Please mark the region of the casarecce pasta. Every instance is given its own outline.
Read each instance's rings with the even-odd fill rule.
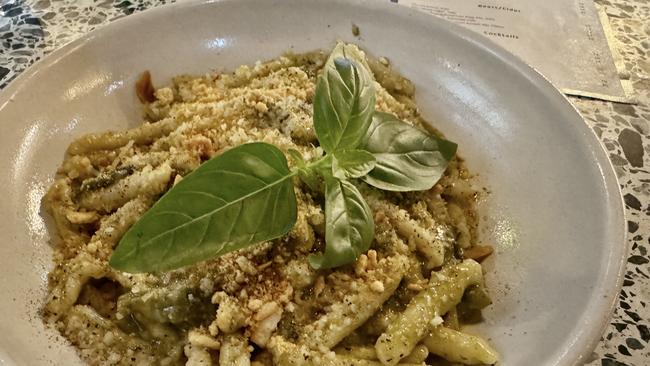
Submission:
[[[333,269],[314,270],[306,260],[309,254],[323,249],[325,226],[322,194],[297,181],[295,191],[298,206],[297,223],[286,236],[167,273],[129,274],[110,268],[107,261],[122,236],[167,190],[206,160],[242,143],[258,141],[270,142],[284,151],[295,149],[308,158],[321,156],[312,124],[312,107],[316,77],[328,55],[315,51],[239,68],[232,73],[212,73],[201,77],[179,76],[170,85],[156,90],[153,101],[145,105],[146,122],[129,130],[86,135],[72,142],[44,202],[62,238],[55,246],[55,267],[49,275],[50,291],[43,317],[79,349],[80,356],[90,364],[133,365],[327,365],[338,366],[431,365],[443,358],[461,364],[494,364],[499,356],[483,339],[458,329],[465,319],[490,303],[480,263],[464,254],[476,252],[476,228],[475,189],[460,157],[452,160],[443,178],[429,191],[401,193],[381,191],[359,182],[359,188],[374,214],[375,236],[370,250],[359,256],[355,263]],[[364,65],[373,71],[377,93],[375,110],[392,114],[420,128],[428,128],[413,102],[414,85],[394,72],[386,58],[368,59]]]

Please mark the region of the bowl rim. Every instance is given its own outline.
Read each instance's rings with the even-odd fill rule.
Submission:
[[[600,341],[612,317],[622,285],[629,251],[628,236],[625,205],[620,185],[612,163],[603,144],[574,104],[569,101],[568,97],[537,69],[519,57],[480,33],[468,29],[439,17],[406,6],[373,0],[327,0],[331,2],[382,11],[387,13],[407,15],[420,22],[435,22],[440,27],[448,28],[450,32],[455,33],[462,39],[493,54],[499,60],[508,64],[522,74],[552,89],[551,95],[573,110],[582,121],[578,128],[584,132],[591,144],[599,147],[594,150],[596,160],[602,167],[601,173],[605,190],[610,196],[617,196],[612,201],[612,206],[617,206],[616,212],[612,212],[621,222],[621,227],[611,227],[621,233],[619,241],[610,243],[609,258],[605,268],[607,273],[603,282],[610,285],[613,280],[613,286],[601,286],[606,292],[602,302],[598,302],[593,310],[599,317],[597,321],[587,332],[582,332],[574,342],[570,352],[564,352],[562,360],[568,365],[575,365],[584,362]],[[0,91],[0,114],[31,79],[36,78],[42,69],[57,63],[103,34],[124,25],[135,23],[145,18],[157,18],[176,10],[222,3],[248,2],[253,3],[259,0],[187,0],[185,1],[165,4],[113,20],[100,26],[68,43],[58,47],[28,67]],[[321,0],[301,0],[303,4],[317,3]],[[8,125],[0,123],[0,128]],[[284,0],[266,0],[277,2]],[[612,237],[619,235],[615,232]]]

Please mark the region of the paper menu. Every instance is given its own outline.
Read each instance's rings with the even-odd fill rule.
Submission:
[[[606,36],[601,25],[598,12],[592,0],[555,0],[531,1],[501,0],[497,1],[469,0],[390,0],[402,5],[411,7],[446,19],[483,34],[521,58],[542,73],[564,93],[621,102],[629,102],[626,92],[608,45]]]

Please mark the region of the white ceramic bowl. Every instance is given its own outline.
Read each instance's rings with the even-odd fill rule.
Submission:
[[[481,206],[483,241],[495,244],[498,252],[487,262],[489,285],[496,301],[485,313],[486,321],[472,330],[488,337],[503,356],[503,365],[569,365],[581,362],[597,342],[607,322],[620,285],[625,253],[623,206],[616,178],[600,143],[566,99],[540,75],[518,59],[481,36],[446,22],[384,1],[240,0],[236,1],[190,1],[154,9],[118,21],[56,51],[21,75],[0,96],[0,186],[2,190],[0,232],[3,240],[0,249],[0,363],[24,365],[72,365],[79,362],[73,350],[42,325],[37,312],[43,298],[51,251],[40,200],[62,158],[66,147],[74,137],[87,132],[126,128],[138,124],[142,112],[134,94],[134,81],[141,70],[150,69],[158,86],[180,73],[202,73],[211,69],[228,70],[245,63],[277,57],[286,50],[301,51],[330,48],[337,39],[355,42],[374,55],[388,57],[398,70],[414,82],[423,114],[460,146],[460,152],[492,193]],[[360,37],[352,36],[352,22],[360,28]]]

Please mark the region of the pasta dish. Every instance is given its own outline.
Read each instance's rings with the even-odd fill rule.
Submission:
[[[177,75],[168,86],[154,88],[147,74],[138,83],[138,94],[143,102],[145,121],[132,129],[83,135],[72,142],[43,203],[56,224],[60,238],[55,244],[54,267],[49,276],[49,293],[42,317],[78,349],[79,356],[90,365],[319,365],[345,366],[495,364],[498,354],[480,337],[461,331],[461,325],[481,321],[481,310],[490,304],[480,262],[492,252],[490,247],[477,244],[476,190],[454,144],[447,141],[422,118],[415,103],[413,83],[394,72],[388,59],[368,57],[353,45],[338,44],[334,51],[285,55],[273,60],[238,67],[234,72],[215,72],[200,76]]]

